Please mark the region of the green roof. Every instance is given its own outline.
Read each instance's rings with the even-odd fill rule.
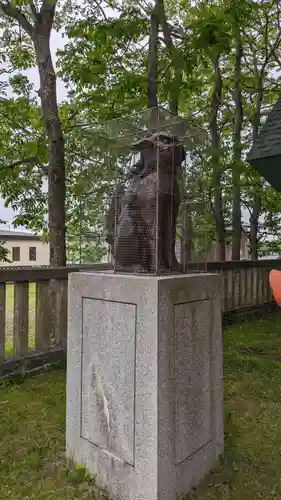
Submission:
[[[248,162],[259,171],[259,172],[276,190],[281,192],[281,95],[274,106],[261,130],[259,135],[252,147],[247,157]]]

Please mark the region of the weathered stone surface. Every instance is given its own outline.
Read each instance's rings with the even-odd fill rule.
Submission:
[[[70,276],[69,289],[67,384],[67,426],[66,433],[67,455],[96,474],[100,485],[106,485],[113,497],[122,500],[171,500],[195,486],[216,462],[223,449],[223,396],[221,334],[220,276],[206,274],[157,277],[99,273],[77,273]]]
[[[135,386],[135,333],[136,305],[84,298],[83,303],[83,339],[82,362],[82,398],[81,415],[82,421],[81,436],[95,445],[110,452],[117,457],[132,465],[134,461],[134,423],[135,417],[134,412]]]
[[[175,339],[176,355],[175,378],[175,438],[176,464],[182,462],[211,441],[211,421],[210,358],[210,336],[207,334],[210,322],[210,301],[205,300],[175,305]]]

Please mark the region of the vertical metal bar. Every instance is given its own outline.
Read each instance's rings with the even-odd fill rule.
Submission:
[[[156,191],[156,232],[155,259],[156,264],[155,267],[155,274],[159,276],[159,153],[159,131],[160,133],[159,124],[159,108],[157,108],[157,128],[156,126],[157,132],[157,167],[157,173],[156,179],[157,184]]]
[[[114,192],[113,197],[114,195],[114,237],[112,249],[113,253],[114,254],[115,240],[116,242],[117,232],[117,223],[118,225],[117,216],[117,191],[116,184],[115,182]],[[114,268],[113,270],[115,274],[116,272],[116,261],[115,254],[114,257]]]
[[[174,202],[173,204],[174,198],[173,199],[174,193],[174,183],[175,167],[175,142],[174,138],[172,144],[168,147],[172,147],[172,173],[171,194],[170,201],[171,205],[170,209],[171,207],[170,213],[171,211],[170,222],[169,234],[170,238],[172,236],[173,222],[173,214]],[[173,253],[175,250],[172,246],[172,237],[169,246],[169,250],[170,254],[169,259],[169,270],[171,270],[172,266],[172,259]],[[175,246],[176,244],[176,234],[175,236]]]

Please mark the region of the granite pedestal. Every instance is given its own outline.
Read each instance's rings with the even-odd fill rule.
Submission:
[[[106,486],[114,500],[174,500],[176,495],[185,493],[195,486],[216,463],[223,450],[223,403],[220,275],[196,274],[157,277],[81,272],[70,275],[68,301],[67,409],[67,424],[66,433],[67,455],[74,463],[83,464],[91,473],[96,474],[98,483]]]

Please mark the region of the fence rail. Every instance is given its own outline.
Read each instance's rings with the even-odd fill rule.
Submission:
[[[67,328],[67,286],[69,273],[85,270],[108,270],[113,267],[109,264],[92,264],[94,265],[69,266],[61,268],[41,267],[37,268],[33,267],[4,267],[0,268],[0,379],[12,372],[27,369],[35,369],[41,364],[51,360],[63,359],[66,344]]]
[[[113,269],[110,264],[96,264],[94,265],[70,266],[61,268],[41,267],[10,268],[4,267],[0,268],[0,379],[15,371],[36,369],[43,363],[64,358],[65,354],[67,331],[67,286],[69,273],[76,272],[83,270],[102,271]],[[213,272],[220,273],[222,277],[222,309],[225,316],[233,316],[238,312],[270,306],[273,301],[268,278],[271,269],[281,269],[281,260],[263,260],[259,261],[235,261],[199,263],[188,263],[188,272]]]
[[[270,304],[273,300],[269,283],[269,272],[273,269],[281,269],[281,260],[266,260],[254,261],[232,261],[218,262],[214,261],[200,264],[192,263],[188,264],[189,270],[196,270],[221,273],[222,279],[222,309],[223,313],[227,313],[243,309]]]

